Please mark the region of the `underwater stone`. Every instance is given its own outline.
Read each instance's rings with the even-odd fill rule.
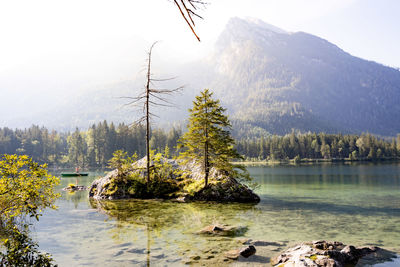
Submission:
[[[211,225],[207,226],[198,232],[196,233],[199,234],[217,236],[235,236],[245,234],[243,233],[247,231],[247,227],[240,227],[242,226],[237,227],[233,226],[216,224],[217,225]]]
[[[225,252],[224,256],[228,259],[232,259],[235,260],[239,258],[240,254],[240,250],[236,249],[234,250],[232,250]]]

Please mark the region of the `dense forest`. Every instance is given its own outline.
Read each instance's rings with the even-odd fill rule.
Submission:
[[[390,141],[378,138],[370,134],[354,135],[331,134],[321,133],[318,134],[314,133],[297,134],[293,133],[282,136],[273,135],[266,138],[241,139],[236,142],[238,152],[245,156],[247,160],[277,160],[300,159],[335,159],[366,160],[391,159],[400,157],[400,135]]]
[[[114,151],[121,149],[127,152],[131,155],[135,153],[140,157],[144,156],[146,152],[145,139],[146,131],[143,126],[129,126],[122,123],[116,126],[112,123],[105,121],[97,124],[93,124],[87,131],[81,131],[77,129],[73,132],[69,133],[60,133],[56,131],[50,131],[44,127],[34,126],[24,130],[4,128],[0,128],[0,154],[25,154],[30,156],[36,161],[53,165],[65,166],[98,167],[102,167],[106,166]],[[177,141],[181,135],[181,132],[173,128],[169,131],[153,129],[151,133],[150,147],[159,151],[163,151],[167,145],[171,149],[171,154],[176,152],[172,149],[176,147]]]
[[[104,122],[92,125],[87,131],[81,131],[77,129],[73,132],[65,133],[50,131],[44,127],[34,126],[23,130],[19,129],[0,128],[0,154],[25,154],[30,156],[36,161],[53,165],[62,166],[105,167],[115,150],[123,149],[131,155],[135,153],[140,157],[145,156],[145,128],[141,126],[129,126],[123,123],[116,126],[112,123]],[[400,135],[390,140],[379,138],[370,134],[354,135],[329,134],[321,133],[297,133],[293,132],[284,136],[272,135],[257,137],[236,138],[236,147],[239,153],[243,155],[246,160],[277,160],[300,159],[338,159],[365,160],[391,159],[400,157]],[[183,130],[172,127],[170,130],[152,129],[150,143],[151,148],[163,152],[167,146],[171,155],[177,155],[176,146]]]

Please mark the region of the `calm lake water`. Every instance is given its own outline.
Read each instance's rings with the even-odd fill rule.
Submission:
[[[59,266],[179,266],[192,263],[202,265],[257,265],[269,262],[270,258],[291,244],[319,239],[333,240],[360,246],[376,245],[400,253],[400,163],[389,164],[357,164],[353,165],[335,164],[299,166],[250,167],[249,171],[259,185],[256,191],[261,196],[261,201],[258,205],[235,204],[175,203],[167,201],[122,201],[90,202],[87,197],[87,192],[77,192],[73,194],[61,191],[68,183],[75,182],[76,178],[62,178],[60,188],[62,196],[57,202],[58,210],[47,210],[34,227],[34,237],[39,243],[41,250],[51,253]],[[245,261],[233,262],[224,261],[223,252],[241,247],[244,239],[269,241],[268,246],[257,246],[257,254]],[[244,227],[243,235],[235,237],[209,237],[196,234],[201,228],[213,223],[218,223]],[[97,172],[88,177],[78,177],[78,184],[88,185],[103,173]],[[382,265],[383,266],[400,266],[400,262]]]

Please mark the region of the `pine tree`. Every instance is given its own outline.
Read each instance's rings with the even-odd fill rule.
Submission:
[[[182,158],[187,160],[194,159],[198,161],[203,161],[203,167],[205,175],[205,186],[207,186],[210,168],[214,167],[227,173],[232,173],[234,168],[230,161],[234,159],[242,158],[234,148],[234,141],[230,134],[231,125],[226,115],[224,115],[225,109],[220,106],[219,100],[212,99],[213,93],[206,89],[197,97],[193,104],[193,108],[189,110],[190,114],[188,126],[188,131],[184,134],[180,140],[180,146],[184,148],[184,152],[180,154]]]

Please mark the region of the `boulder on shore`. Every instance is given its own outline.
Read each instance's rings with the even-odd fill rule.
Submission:
[[[271,259],[271,263],[273,266],[286,267],[290,266],[307,267],[336,267],[355,266],[362,258],[367,256],[371,258],[375,258],[377,262],[382,262],[389,261],[397,256],[395,254],[378,247],[365,247],[359,248],[349,245],[345,245],[341,242],[319,241],[315,241],[311,242],[307,242],[288,249],[276,257]]]

